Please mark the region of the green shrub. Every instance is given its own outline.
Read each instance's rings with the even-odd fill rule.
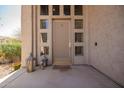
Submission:
[[[22,64],[18,64],[13,66],[14,70],[15,71],[19,69],[20,69],[21,65]]]
[[[5,59],[9,59],[13,61],[14,61],[15,58],[19,58],[20,60],[21,56],[21,45],[22,44],[18,43],[13,44],[15,43],[11,44],[1,44],[0,47],[0,56],[4,55],[5,57]]]

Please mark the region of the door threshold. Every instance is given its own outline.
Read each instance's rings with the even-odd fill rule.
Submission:
[[[66,65],[71,66],[73,64],[53,64],[53,66],[57,65],[57,66],[61,65],[59,66],[68,66]]]

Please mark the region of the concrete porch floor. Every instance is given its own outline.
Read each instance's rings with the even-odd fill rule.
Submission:
[[[48,67],[44,70],[42,70],[38,68],[34,72],[30,73],[27,73],[25,69],[21,69],[16,72],[11,76],[3,82],[1,84],[0,82],[0,87],[7,88],[115,88],[120,87],[111,80],[99,72],[97,71],[93,68],[89,66],[85,66],[85,65],[83,66],[73,66],[67,71],[61,71],[57,69],[53,69],[53,67],[52,66]]]

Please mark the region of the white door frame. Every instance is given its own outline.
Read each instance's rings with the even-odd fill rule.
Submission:
[[[83,16],[75,16],[74,13],[74,5],[71,5],[71,15],[67,16],[65,16],[63,15],[63,5],[60,5],[60,10],[62,10],[62,11],[61,11],[59,16],[53,16],[52,13],[52,5],[49,5],[49,15],[45,16],[40,15],[40,6],[37,6],[37,30],[38,30],[37,33],[37,56],[38,54],[37,58],[39,62],[39,56],[40,58],[39,54],[41,45],[42,46],[47,46],[45,45],[49,46],[49,53],[48,57],[51,65],[53,63],[52,60],[53,57],[51,56],[53,56],[52,51],[52,27],[53,24],[52,23],[53,19],[70,19],[71,21],[70,27],[71,26],[70,32],[72,32],[71,35],[72,38],[71,38],[72,50],[73,48],[72,52],[71,57],[73,65],[74,63],[74,46],[73,41],[74,43],[74,19],[80,19],[82,18],[84,22],[84,42],[85,40],[84,45],[85,49],[84,50],[85,55],[84,59],[85,57],[85,62],[81,64],[90,64],[88,63],[89,61],[89,39],[88,24],[88,6],[83,6]],[[45,30],[40,29],[40,19],[48,19],[49,23],[49,28]],[[40,41],[40,33],[42,33],[43,32],[47,32],[48,34],[48,42],[44,44],[41,44]]]

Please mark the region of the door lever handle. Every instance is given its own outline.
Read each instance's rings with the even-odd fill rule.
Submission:
[[[71,43],[69,41],[69,48],[71,48]]]

